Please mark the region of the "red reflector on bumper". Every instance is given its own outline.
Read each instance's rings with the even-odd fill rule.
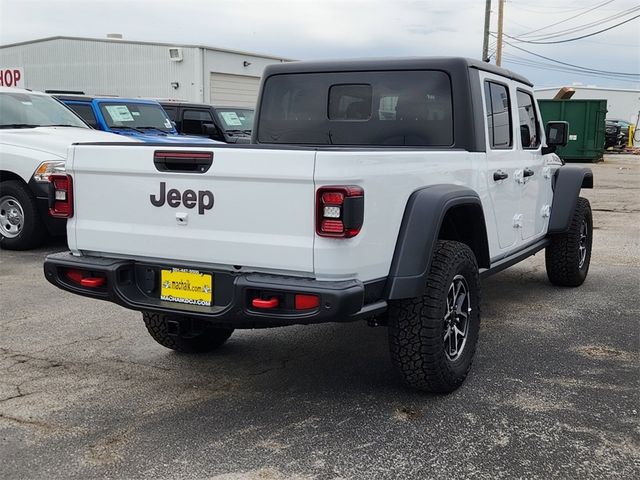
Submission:
[[[83,277],[83,275],[82,271],[78,270],[66,270],[66,275],[69,279],[75,283],[80,284],[81,281]]]
[[[317,308],[319,306],[320,302],[319,296],[315,295],[303,294],[295,294],[295,310],[305,310]]]
[[[80,284],[85,287],[90,288],[97,288],[104,285],[106,283],[106,279],[103,277],[87,277],[89,278],[85,278],[81,279]]]
[[[85,276],[91,273],[88,271],[69,269],[66,272],[66,277],[74,283],[87,288],[98,288],[106,284],[106,277],[95,277]]]
[[[265,300],[256,298],[252,300],[252,307],[259,309],[270,309],[277,308],[279,304],[278,298],[272,297],[271,299]]]

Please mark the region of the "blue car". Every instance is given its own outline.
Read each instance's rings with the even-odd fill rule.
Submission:
[[[189,136],[179,134],[174,125],[158,102],[152,100],[80,95],[58,95],[54,96],[81,117],[87,124],[96,129],[132,137],[144,142],[177,144],[182,143],[214,144],[223,143],[199,136]]]

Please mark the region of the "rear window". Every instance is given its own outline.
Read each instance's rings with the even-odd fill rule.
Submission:
[[[442,71],[392,71],[388,72],[354,72],[276,75],[269,78],[264,87],[259,124],[258,141],[262,143],[324,145],[419,146],[449,146],[453,144],[453,122],[451,84],[449,76]]]

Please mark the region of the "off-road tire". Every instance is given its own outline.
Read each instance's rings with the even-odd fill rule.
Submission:
[[[593,226],[592,213],[589,201],[585,198],[579,197],[567,232],[551,236],[551,244],[546,248],[545,255],[546,272],[551,283],[558,286],[576,287],[582,285],[587,276],[591,257]],[[581,242],[583,223],[586,227],[586,244],[582,244],[586,249],[586,254],[581,266]]]
[[[184,325],[192,320],[186,317],[149,312],[143,312],[143,319],[147,329],[152,338],[161,345],[167,348],[184,353],[205,353],[215,350],[225,343],[234,330],[229,328],[216,328],[201,324],[199,329],[194,334],[194,329],[190,327],[188,335],[174,335],[169,333],[167,321],[176,321]]]
[[[477,260],[468,245],[453,241],[438,241],[433,256],[424,294],[420,297],[389,302],[388,319],[389,342],[392,362],[407,385],[416,389],[431,392],[446,393],[454,391],[463,383],[471,366],[477,343],[480,323],[480,287]],[[453,360],[447,356],[445,346],[447,299],[455,278],[464,277],[468,288],[471,311],[468,314],[468,327],[466,341],[460,351],[459,357]]]
[[[19,234],[15,237],[11,237],[3,235],[0,229],[0,248],[8,250],[26,250],[34,248],[40,245],[46,237],[47,231],[45,226],[42,221],[37,207],[36,200],[25,184],[18,180],[8,180],[0,183],[0,199],[12,197],[18,202],[24,216],[24,220],[22,228]]]

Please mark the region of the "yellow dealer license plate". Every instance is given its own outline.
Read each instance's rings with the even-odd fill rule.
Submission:
[[[212,304],[213,289],[213,279],[211,274],[204,273],[194,270],[173,268],[173,269],[161,269],[161,286],[160,299],[167,301],[192,305],[209,306]]]

